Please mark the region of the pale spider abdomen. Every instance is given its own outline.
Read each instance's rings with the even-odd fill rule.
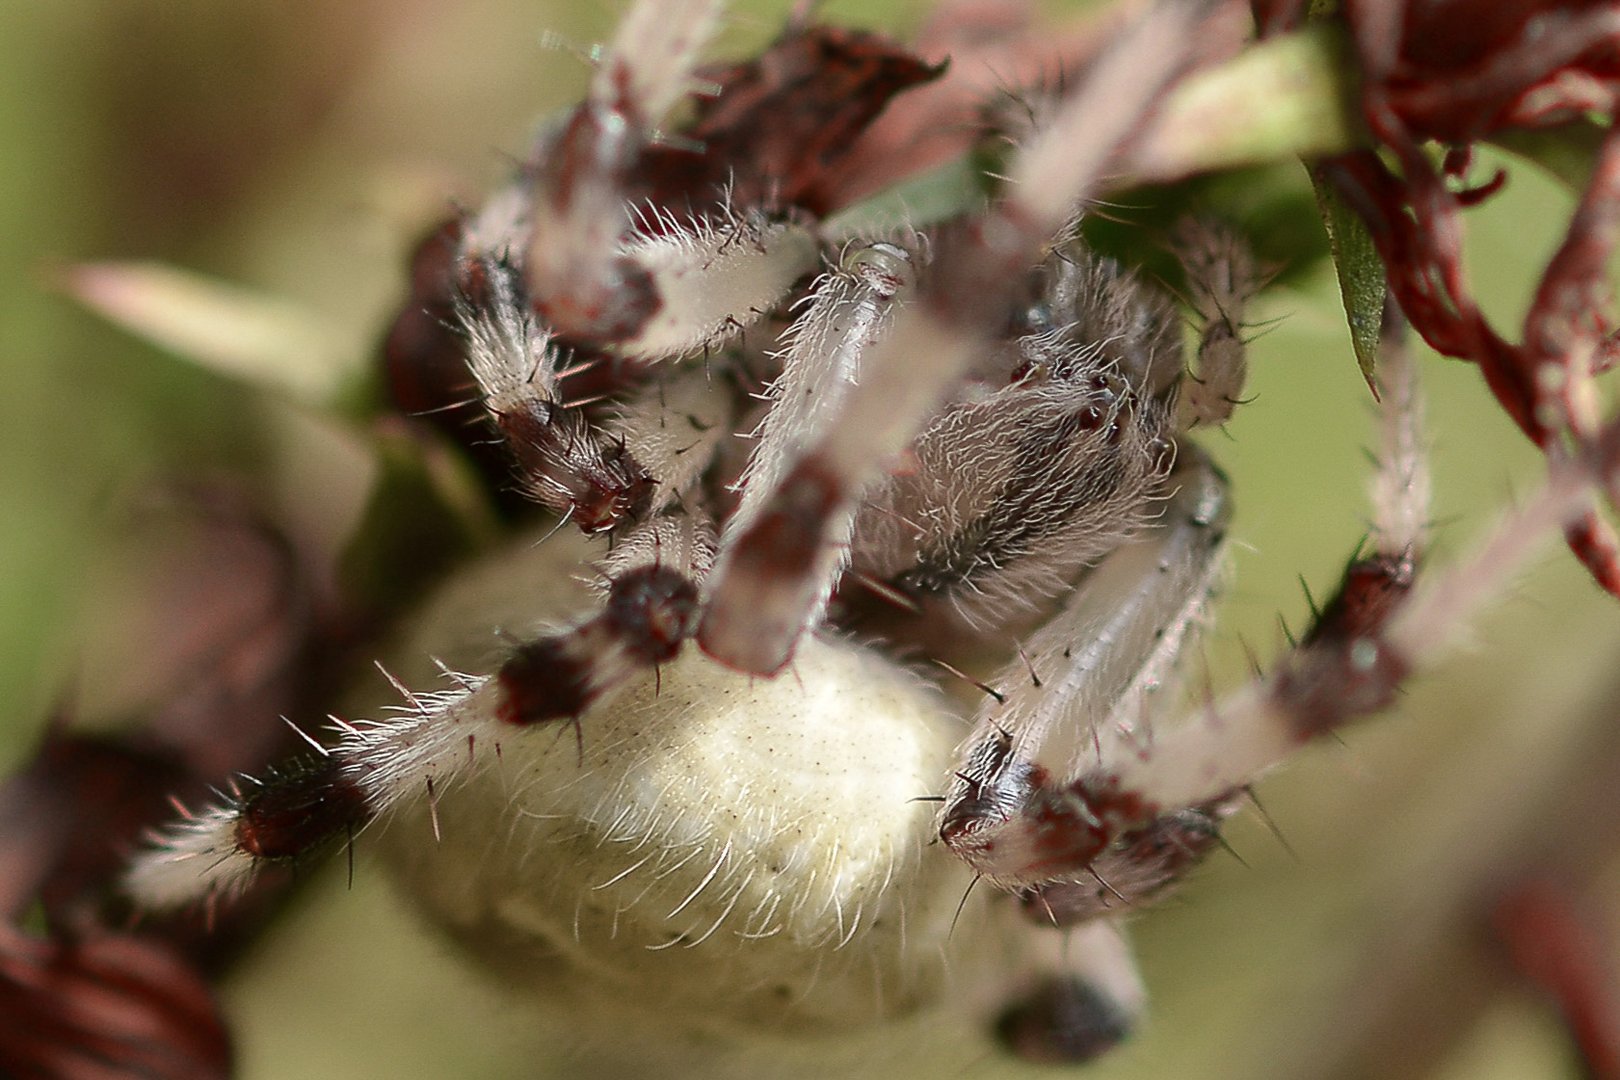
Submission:
[[[390,863],[411,894],[473,952],[522,984],[547,995],[607,1003],[692,1028],[818,1034],[885,1022],[942,1002],[958,958],[989,951],[978,905],[952,940],[951,925],[971,876],[931,844],[936,793],[961,730],[936,691],[868,649],[833,639],[806,641],[791,677],[764,681],[727,670],[694,651],[629,683],[581,716],[583,755],[569,730],[513,731],[484,762],[478,781],[445,793],[434,810],[417,805],[387,828]],[[538,547],[522,546],[470,574],[429,607],[401,655],[441,657],[470,667],[502,651],[491,624],[524,634],[590,600],[571,574],[589,553],[584,540],[561,534]]]

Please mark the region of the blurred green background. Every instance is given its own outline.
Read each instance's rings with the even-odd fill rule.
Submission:
[[[180,466],[255,467],[280,436],[252,396],[226,381],[123,335],[71,304],[52,285],[62,266],[89,259],[148,258],[202,270],[301,304],[359,365],[403,287],[403,256],[415,234],[453,199],[472,200],[502,173],[545,112],[578,95],[585,67],[568,52],[542,46],[547,31],[582,46],[603,38],[616,10],[608,5],[517,0],[75,0],[0,10],[0,763],[25,754],[49,710],[72,687],[92,705],[114,673],[85,669],[85,656],[121,655],[100,643],[121,616],[85,585],[121,557],[118,530],[105,527],[109,503]],[[1250,814],[1231,831],[1242,861],[1220,857],[1166,907],[1136,920],[1155,1009],[1146,1029],[1126,1051],[1087,1074],[1108,1077],[1573,1076],[1551,1013],[1529,993],[1492,992],[1457,1019],[1458,988],[1503,977],[1477,923],[1491,890],[1544,865],[1570,881],[1615,938],[1618,863],[1614,843],[1572,847],[1573,832],[1614,833],[1613,801],[1567,808],[1558,801],[1613,758],[1620,698],[1620,611],[1555,551],[1473,634],[1476,646],[1415,686],[1398,712],[1316,750],[1259,789],[1295,858]],[[330,873],[253,954],[227,988],[246,1078],[564,1075],[519,1005],[462,972],[410,923],[364,859],[352,892]],[[1209,444],[1232,476],[1238,505],[1234,579],[1206,652],[1225,681],[1242,675],[1240,636],[1266,652],[1277,642],[1279,611],[1301,625],[1299,575],[1323,595],[1363,531],[1369,399],[1350,356],[1326,265],[1268,296],[1260,318],[1279,320],[1254,345],[1253,402]],[[1532,488],[1542,466],[1486,396],[1472,369],[1426,360],[1437,490],[1437,562],[1464,552],[1505,500]],[[1507,194],[1469,217],[1472,264],[1486,311],[1512,328],[1571,199],[1527,168],[1517,171]],[[828,5],[827,17],[905,29],[923,17],[922,4]],[[723,46],[736,51],[771,34],[786,4],[749,5],[734,16]],[[325,493],[318,485],[287,485],[283,504],[300,520],[320,521]],[[1431,1072],[1418,1033],[1461,1032]],[[962,1063],[960,1075],[993,1076],[1020,1071],[993,1062]]]

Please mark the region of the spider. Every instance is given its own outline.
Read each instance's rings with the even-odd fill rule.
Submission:
[[[405,704],[338,725],[336,742],[174,825],[134,869],[129,888],[151,908],[230,895],[268,862],[300,856],[383,817],[393,867],[433,918],[493,967],[602,1021],[772,1048],[948,1014],[970,1018],[980,1040],[1034,1061],[1088,1061],[1127,1034],[1144,1002],[1118,921],[1167,891],[1214,848],[1252,780],[1304,743],[1383,706],[1457,618],[1459,570],[1411,600],[1428,515],[1413,392],[1391,347],[1374,533],[1293,653],[1243,693],[1181,718],[1169,685],[1222,571],[1228,483],[1191,432],[1222,423],[1243,394],[1243,312],[1260,279],[1240,244],[1211,227],[1188,226],[1177,240],[1200,342],[1189,365],[1172,301],[1077,240],[1073,217],[1197,51],[1198,10],[1163,4],[1123,31],[1075,86],[1038,109],[995,202],[978,215],[880,230],[845,224],[819,160],[793,157],[799,191],[763,181],[714,149],[759,121],[749,94],[775,90],[770,62],[693,75],[717,5],[692,1],[676,12],[645,2],[628,12],[581,105],[546,133],[513,186],[455,227],[453,319],[481,402],[525,493],[554,514],[544,536],[474,569],[430,606],[387,670]],[[879,69],[853,98],[879,106],[932,74],[853,37],[800,24],[767,56],[786,64],[813,46]],[[1576,508],[1586,479],[1573,468],[1474,568]],[[697,79],[720,88],[681,137],[658,132]]]

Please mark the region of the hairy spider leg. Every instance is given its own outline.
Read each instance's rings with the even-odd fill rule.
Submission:
[[[710,345],[774,306],[797,279],[814,268],[818,254],[814,236],[804,223],[766,214],[762,208],[734,212],[726,199],[712,216],[687,215],[643,201],[633,178],[644,151],[652,147],[659,125],[692,87],[695,67],[718,22],[723,4],[716,0],[677,0],[674,4],[640,0],[627,15],[597,68],[587,98],[553,136],[539,147],[528,197],[533,203],[509,244],[520,256],[529,298],[551,329],[575,342],[614,348],[622,355],[651,359],[678,357]]]
[[[1595,485],[1606,483],[1620,463],[1620,422],[1611,422],[1595,442],[1592,454],[1555,470],[1553,479],[1537,498],[1502,521],[1474,558],[1416,588],[1420,543],[1411,532],[1427,492],[1422,468],[1409,460],[1417,441],[1404,422],[1392,421],[1375,492],[1395,494],[1394,505],[1379,507],[1372,551],[1352,561],[1337,592],[1295,651],[1281,659],[1271,676],[1238,690],[1200,716],[1155,734],[1147,744],[1129,725],[1115,722],[1100,727],[1092,765],[1067,783],[1023,762],[1008,750],[980,754],[994,780],[967,791],[978,802],[947,803],[944,830],[947,842],[982,873],[1009,888],[1029,887],[1091,873],[1102,854],[1125,837],[1185,808],[1216,807],[1296,752],[1303,744],[1390,705],[1403,680],[1437,656],[1548,534],[1589,509]],[[1389,400],[1413,400],[1408,391],[1388,394]]]
[[[1167,513],[1158,578],[1130,601],[1109,603],[1108,577],[1149,547],[1125,548],[1094,571],[1092,586],[1031,642],[1031,683],[1043,660],[1071,684],[1010,691],[1007,702],[986,704],[941,820],[941,836],[963,859],[998,886],[1015,890],[1041,890],[1090,875],[1108,880],[1120,875],[1109,856],[1134,847],[1173,815],[1190,810],[1219,820],[1233,797],[1263,770],[1230,743],[1239,738],[1229,702],[1207,716],[1162,733],[1149,726],[1146,696],[1159,687],[1219,568],[1215,542],[1202,560],[1171,545],[1181,535],[1196,546],[1201,523],[1222,532],[1221,489],[1206,481],[1206,490],[1184,483]],[[1286,657],[1268,682],[1246,689],[1297,715],[1296,722],[1279,726],[1287,747],[1269,747],[1276,756],[1354,713],[1383,707],[1405,667],[1382,659],[1378,644],[1383,627],[1412,586],[1427,509],[1428,489],[1420,431],[1421,411],[1409,357],[1399,341],[1403,326],[1393,318],[1386,327],[1383,355],[1383,440],[1373,486],[1375,521],[1372,553],[1351,563],[1342,585],[1293,656]],[[1154,892],[1164,883],[1149,872],[1146,882]],[[1146,606],[1162,592],[1164,610]],[[1062,645],[1063,667],[1049,654]]]
[[[789,506],[774,497],[808,441],[821,438],[839,421],[841,406],[861,377],[863,354],[891,328],[895,311],[911,294],[921,253],[886,241],[851,247],[837,268],[820,276],[780,355],[783,371],[767,391],[772,405],[756,434],[758,442],[740,482],[741,500],[726,529],[720,578],[753,582],[754,590],[732,588],[711,595],[700,634],[704,649],[744,670],[761,670],[773,664],[777,642],[798,636],[804,620],[819,621],[835,581],[847,561],[847,542],[854,515],[843,514],[840,527],[825,535],[821,530],[821,490],[800,485],[797,502]],[[770,535],[770,543],[739,547],[734,538],[758,532]],[[769,559],[765,565],[746,565],[761,556]]]
[[[873,344],[862,358],[862,380],[846,393],[836,422],[794,462],[757,521],[725,542],[699,641],[709,655],[741,670],[770,675],[786,666],[829,585],[784,591],[774,584],[785,572],[834,574],[838,560],[816,557],[820,549],[846,534],[860,497],[908,445],[962,377],[1000,334],[1012,301],[1039,253],[1098,185],[1117,150],[1152,120],[1154,106],[1193,52],[1201,6],[1163,2],[1150,9],[1106,50],[1078,88],[1015,162],[1005,197],[953,243],[942,245],[914,303],[897,314],[892,331]],[[748,638],[731,621],[764,609],[769,601],[793,605],[760,618],[765,628]]]
[[[1373,512],[1368,548],[1352,558],[1334,595],[1322,608],[1295,650],[1281,658],[1269,677],[1241,690],[1209,711],[1165,732],[1148,753],[1132,753],[1114,739],[1098,747],[1091,769],[1076,783],[1133,795],[1144,807],[1171,808],[1199,805],[1247,785],[1306,740],[1328,732],[1353,718],[1388,706],[1400,681],[1410,673],[1414,657],[1390,644],[1388,631],[1412,592],[1427,537],[1430,489],[1422,430],[1423,412],[1414,365],[1404,339],[1405,323],[1392,307],[1386,313],[1378,366],[1381,441],[1370,489]],[[1190,754],[1179,767],[1168,759]]]
[[[563,402],[557,384],[566,357],[526,301],[516,269],[505,262],[478,263],[479,297],[462,299],[457,307],[466,336],[468,363],[482,395],[485,409],[513,459],[522,492],[589,535],[642,519],[651,509],[657,483],[623,442],[612,440],[593,425],[584,408]]]
[[[1243,317],[1248,304],[1261,286],[1253,255],[1244,241],[1230,230],[1194,219],[1182,223],[1174,239],[1175,248],[1186,274],[1189,302],[1202,325],[1194,369],[1178,391],[1178,427],[1184,431],[1195,427],[1220,425],[1228,419],[1240,401],[1247,376],[1245,343],[1242,338]]]
[[[581,341],[617,341],[633,336],[661,305],[649,274],[620,251],[620,241],[628,228],[631,173],[655,129],[688,90],[700,55],[718,26],[722,0],[639,0],[629,9],[597,66],[586,97],[543,151],[536,169],[532,225],[523,258],[529,290],[550,327]]]
[[[338,737],[333,745],[307,761],[269,775],[211,808],[189,813],[154,838],[158,848],[134,863],[126,883],[132,896],[148,909],[170,908],[244,887],[265,865],[309,854],[339,835],[349,835],[402,802],[425,796],[431,808],[451,786],[463,783],[498,757],[502,743],[529,727],[572,724],[579,738],[578,718],[636,676],[673,660],[695,630],[700,597],[694,579],[706,571],[713,554],[712,529],[699,521],[660,519],[631,532],[604,563],[605,595],[599,612],[569,628],[539,635],[516,644],[490,677],[443,670],[453,689],[418,693],[389,677],[407,703],[390,715],[350,722],[334,719]]]
[[[1052,935],[1025,986],[995,1019],[995,1034],[1012,1053],[1025,1060],[1048,1064],[1077,1064],[1096,1059],[1122,1042],[1132,1031],[1145,1010],[1147,995],[1119,919],[1098,919],[1059,936]]]
[[[709,467],[735,422],[735,401],[702,368],[673,366],[653,369],[598,421],[584,405],[564,402],[558,382],[569,358],[520,295],[521,284],[509,264],[490,262],[481,265],[481,303],[463,302],[459,311],[466,334],[468,362],[481,391],[485,408],[514,461],[519,484],[528,496],[588,534],[629,527],[663,511]]]
[[[1122,547],[1094,568],[1063,610],[1024,643],[1023,654],[994,678],[1002,697],[985,702],[963,747],[956,774],[939,817],[940,835],[948,847],[991,884],[1012,891],[1089,876],[1094,863],[1104,864],[1112,836],[1095,808],[1069,796],[1068,785],[1103,744],[1119,740],[1134,746],[1157,746],[1158,735],[1147,718],[1188,632],[1195,626],[1222,567],[1228,509],[1224,479],[1201,455],[1189,454],[1175,476],[1180,487],[1164,508],[1162,524],[1143,539]]]

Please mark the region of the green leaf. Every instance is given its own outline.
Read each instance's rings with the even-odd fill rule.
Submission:
[[[1313,168],[1311,174],[1337,275],[1354,350],[1361,373],[1376,394],[1375,377],[1382,318],[1387,294],[1387,281],[1385,269],[1365,224],[1343,201],[1318,170]]]
[[[822,234],[835,241],[891,228],[899,221],[920,229],[982,208],[990,190],[983,163],[972,153],[886,188],[840,211],[824,222]]]
[[[1259,43],[1223,65],[1189,77],[1167,97],[1161,117],[1130,155],[1129,170],[1134,181],[1168,180],[1194,173],[1282,160],[1339,153],[1369,142],[1360,118],[1350,46],[1343,27],[1325,23]]]
[[[1116,189],[1181,180],[1190,176],[1340,153],[1370,143],[1360,116],[1350,44],[1342,25],[1322,23],[1254,45],[1222,65],[1189,76],[1168,95],[1159,118],[1130,150],[1112,187]],[[990,192],[986,174],[999,171],[999,161],[987,161],[970,154],[886,189],[840,212],[824,224],[823,233],[835,241],[905,221],[920,227],[979,209]]]

